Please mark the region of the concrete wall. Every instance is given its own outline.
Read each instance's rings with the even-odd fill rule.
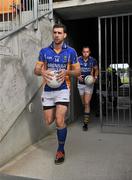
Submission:
[[[42,19],[39,23],[39,27],[37,31],[34,31],[32,25],[27,27],[16,34],[0,42],[0,166],[5,163],[25,148],[31,144],[45,136],[48,132],[43,123],[42,111],[40,101],[40,96],[42,89],[38,90],[42,83],[42,79],[40,77],[36,77],[33,72],[34,66],[37,59],[39,51],[43,46],[47,46],[52,40],[51,31],[52,26],[48,19]]]

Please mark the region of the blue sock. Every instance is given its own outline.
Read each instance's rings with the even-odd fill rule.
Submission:
[[[64,152],[64,147],[67,134],[67,128],[66,127],[62,129],[57,129],[58,145],[58,147],[57,151],[61,151]]]

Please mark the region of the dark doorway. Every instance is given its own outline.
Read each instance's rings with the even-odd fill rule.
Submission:
[[[67,28],[68,32],[68,40],[69,44],[73,46],[76,49],[79,56],[81,55],[81,50],[84,45],[87,45],[91,47],[92,52],[92,56],[94,56],[98,61],[98,18],[90,18],[88,19],[75,20],[67,21],[64,22]]]
[[[68,33],[68,41],[69,45],[70,45],[74,48],[75,48],[79,56],[81,55],[82,47],[85,46],[89,46],[91,49],[91,56],[93,56],[99,63],[98,58],[98,22],[98,18],[90,18],[86,19],[74,20],[66,21],[62,22],[66,25]],[[97,82],[94,87],[94,91],[92,96],[91,105],[91,111],[93,115],[99,116],[99,95],[98,97],[96,92],[97,92],[99,85],[98,87],[98,82]]]

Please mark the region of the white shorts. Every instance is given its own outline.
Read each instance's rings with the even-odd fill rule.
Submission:
[[[58,103],[68,103],[70,100],[70,90],[68,89],[62,89],[64,90],[54,91],[49,91],[51,92],[47,91],[43,91],[41,98],[42,106],[45,107],[45,106],[48,107],[52,107],[56,105]]]
[[[92,94],[93,92],[93,90],[94,84],[90,85],[80,84],[78,84],[78,89],[81,96],[85,94],[85,93],[88,94]]]

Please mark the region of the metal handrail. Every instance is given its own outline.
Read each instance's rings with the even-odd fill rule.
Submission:
[[[6,0],[4,1],[2,0],[0,6],[0,25],[2,29],[0,30],[1,34],[0,37],[0,41],[17,32],[24,28],[26,26],[32,23],[34,23],[34,30],[37,30],[38,26],[38,19],[39,19],[49,14],[49,20],[52,20],[53,18],[53,11],[52,0]],[[15,4],[12,3],[15,2]]]
[[[21,30],[32,23],[33,23],[39,19],[42,19],[40,18],[44,17],[49,14],[53,12],[51,11],[48,12],[30,21],[23,25],[18,28],[17,28],[14,30],[2,36],[0,36],[0,41],[6,38],[11,35],[12,35],[17,32]]]

